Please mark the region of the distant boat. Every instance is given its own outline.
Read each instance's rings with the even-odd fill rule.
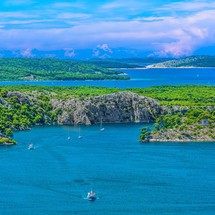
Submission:
[[[91,190],[92,191],[88,192],[87,196],[87,200],[91,201],[95,201],[97,199],[96,194],[96,193]]]
[[[68,132],[68,136],[67,139],[70,140],[71,139],[69,130]]]
[[[101,117],[100,126],[100,131],[104,131],[105,129],[102,124],[102,119]]]
[[[29,150],[33,150],[34,149],[34,145],[32,143],[30,144],[29,144],[28,148]]]
[[[78,139],[82,139],[80,125],[79,128],[79,134]]]

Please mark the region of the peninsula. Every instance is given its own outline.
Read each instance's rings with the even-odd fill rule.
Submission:
[[[145,90],[148,91],[147,95],[152,97],[156,99],[162,107],[163,113],[156,119],[152,131],[147,127],[145,127],[141,130],[140,139],[141,142],[203,142],[208,141],[215,142],[215,87],[209,86],[165,86],[161,87],[155,87],[152,91]],[[138,91],[141,92],[140,88]]]
[[[49,80],[100,80],[110,79],[115,80],[125,80],[129,79],[129,77],[116,70],[105,68],[100,67],[102,66],[95,65],[91,63],[75,61],[67,60],[62,60],[51,58],[45,58],[41,59],[33,58],[0,58],[0,81],[26,81]]]
[[[13,136],[13,131],[28,129],[36,125],[56,125],[93,124],[99,123],[102,117],[103,123],[146,122],[155,123],[153,131],[143,129],[141,134],[140,141],[188,141],[205,140],[210,141],[215,140],[215,127],[214,122],[215,116],[215,112],[214,108],[215,104],[215,87],[210,86],[167,86],[144,88],[129,89],[121,90],[117,88],[93,87],[53,87],[16,85],[18,86],[8,86],[0,87],[0,135],[2,138],[1,142],[9,143],[10,139],[5,139]]]
[[[157,63],[146,66],[146,68],[202,68],[215,67],[215,56],[190,56],[192,57],[188,57],[176,59],[166,61],[159,63]]]

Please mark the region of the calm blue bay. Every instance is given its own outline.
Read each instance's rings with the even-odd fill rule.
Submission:
[[[81,133],[84,139],[78,139],[79,129],[72,126],[36,127],[29,131],[15,132],[15,139],[20,143],[16,146],[0,148],[0,161],[1,165],[0,172],[0,188],[1,192],[0,209],[0,214],[9,215],[35,215],[44,214],[48,215],[71,214],[153,214],[196,215],[215,214],[215,143],[146,143],[142,144],[138,142],[139,131],[143,124],[107,124],[104,132],[99,132],[99,126],[81,126]],[[97,192],[99,199],[92,203],[85,200],[86,194],[91,188]],[[29,143],[34,143],[36,150],[27,150]],[[71,135],[71,141],[66,138]]]
[[[78,139],[79,129],[73,126],[35,127],[29,131],[16,132],[14,137],[20,144],[10,147],[0,147],[0,161],[1,165],[0,172],[0,214],[9,215],[51,215],[84,214],[88,215],[95,214],[118,214],[183,215],[210,215],[215,214],[215,143],[161,143],[139,144],[138,139],[140,129],[145,125],[141,124],[106,124],[104,133],[99,131],[99,126],[81,126],[81,133],[84,139]],[[192,84],[215,85],[215,69],[140,69],[138,70],[123,70],[133,79],[128,81],[64,81],[24,82],[1,82],[0,85],[10,85],[20,83],[37,85],[58,86],[78,86],[82,85],[126,88],[131,87],[144,87],[164,85]],[[91,189],[95,190],[98,195],[99,199],[92,203],[84,199]],[[36,150],[27,150],[29,143],[34,143]],[[71,141],[66,138],[71,135]]]
[[[191,68],[187,69],[183,68],[184,69],[135,69],[121,70],[128,74],[131,80],[125,81],[107,80],[101,81],[34,81],[28,82],[22,81],[16,82],[18,81],[8,82],[0,82],[0,85],[5,85],[24,84],[32,85],[55,86],[98,86],[113,87],[124,88],[145,87],[165,85],[178,85],[185,84],[198,85],[196,84],[205,85],[215,85],[215,68]]]

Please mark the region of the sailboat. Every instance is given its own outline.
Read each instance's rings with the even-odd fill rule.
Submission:
[[[102,125],[102,119],[101,117],[100,126],[100,131],[104,131],[105,129]]]
[[[81,132],[80,134],[81,129],[80,131],[80,125],[79,128],[79,134],[78,139],[82,139]]]
[[[31,142],[28,147],[29,150],[33,150],[34,148],[34,146]]]
[[[68,130],[68,138],[66,139],[70,140],[71,138]]]

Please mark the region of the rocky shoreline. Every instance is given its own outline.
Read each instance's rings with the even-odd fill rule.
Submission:
[[[154,122],[158,115],[164,112],[162,107],[153,99],[140,96],[134,93],[128,92],[118,92],[120,93],[115,93],[101,96],[97,96],[89,98],[79,99],[72,99],[64,100],[52,99],[51,104],[54,110],[60,109],[62,113],[58,115],[57,123],[62,125],[79,124],[84,124],[88,125],[100,123],[101,119],[105,123],[115,123],[138,122]]]
[[[4,137],[0,134],[0,146],[7,146],[16,145],[17,143],[17,142],[10,138]]]
[[[157,117],[164,112],[164,109],[156,100],[149,98],[130,92],[120,92],[98,96],[79,98],[52,98],[52,96],[46,92],[44,95],[37,92],[32,93],[15,91],[9,91],[4,93],[4,98],[0,98],[0,103],[12,116],[17,115],[17,109],[14,109],[11,113],[12,105],[7,101],[15,101],[18,108],[20,108],[20,119],[13,121],[10,120],[5,124],[0,125],[6,128],[4,132],[11,130],[15,131],[20,130],[25,130],[35,125],[71,125],[84,124],[88,125],[97,124],[101,122],[106,123],[125,123],[154,122]],[[11,142],[9,137],[7,140],[3,136],[7,133],[2,133],[2,144],[9,145],[15,142]],[[39,99],[43,97],[46,98],[46,102]],[[29,122],[31,114],[32,116],[31,123]],[[10,127],[6,127],[4,126],[10,125]],[[6,114],[2,113],[7,116],[7,111]],[[3,119],[2,123],[5,123]],[[19,122],[23,120],[23,122]]]
[[[71,125],[84,124],[88,125],[97,124],[101,122],[106,123],[137,123],[141,122],[154,123],[159,117],[174,114],[183,114],[189,111],[189,106],[179,106],[173,105],[169,106],[161,105],[154,99],[139,95],[136,93],[126,91],[96,96],[85,96],[77,98],[64,96],[56,97],[54,92],[44,91],[28,91],[24,92],[18,91],[2,91],[2,98],[0,98],[0,105],[5,112],[1,113],[4,118],[0,122],[0,126],[5,129],[0,131],[0,144],[7,145],[15,144],[15,141],[9,138],[5,138],[12,136],[12,131],[25,130],[36,125]],[[198,142],[215,141],[215,124],[208,126],[197,125],[188,125],[186,129],[176,128],[162,130],[158,130],[155,132],[150,132],[150,137],[146,139],[140,137],[140,141],[145,142]],[[209,107],[205,107],[205,110],[214,110]],[[15,104],[15,108],[11,106]]]
[[[186,130],[180,130],[180,128],[175,128],[158,131],[150,132],[147,137],[140,140],[142,142],[215,142],[215,123],[212,124],[203,126],[199,124],[195,124],[189,125],[187,126]]]

